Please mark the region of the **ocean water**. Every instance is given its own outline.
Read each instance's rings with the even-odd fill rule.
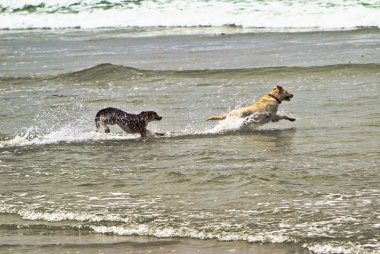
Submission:
[[[282,253],[357,253],[372,254],[380,252],[380,182],[379,178],[380,150],[380,113],[378,100],[380,84],[380,58],[379,1],[369,1],[187,1],[37,1],[0,1],[0,117],[0,253],[252,253],[256,254]],[[280,104],[279,113],[297,118],[295,122],[282,121],[261,126],[243,124],[245,119],[229,119],[219,122],[206,122],[207,116],[224,113],[256,101],[277,85],[281,85],[295,96],[293,100]],[[97,111],[109,105],[133,113],[152,109],[163,117],[162,121],[149,123],[148,129],[167,133],[162,137],[141,138],[123,132],[113,125],[109,134],[95,132],[94,118]],[[326,22],[330,16],[345,18],[332,23]],[[129,24],[127,12],[137,16]]]
[[[351,0],[347,1],[335,0],[317,0],[313,1],[295,0],[283,1],[261,0],[138,0],[0,0],[0,29],[50,28],[91,28],[114,27],[147,27],[168,26],[172,27],[225,26],[231,26],[272,29],[293,29],[297,30],[304,29],[350,29],[360,27],[379,27],[380,5],[380,0]]]

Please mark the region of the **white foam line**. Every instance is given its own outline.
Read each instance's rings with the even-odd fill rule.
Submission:
[[[227,232],[206,232],[192,228],[184,227],[177,229],[170,227],[166,227],[164,228],[160,227],[150,226],[146,224],[141,224],[133,226],[92,226],[93,230],[98,233],[107,234],[124,235],[129,236],[133,235],[161,237],[165,238],[172,237],[188,237],[192,238],[205,240],[206,239],[216,239],[222,241],[239,241],[258,242],[262,242],[281,243],[290,241],[290,239],[278,232],[274,232],[260,233],[254,236],[251,236],[243,234]]]
[[[71,133],[64,131],[56,131],[58,132],[53,132],[43,135],[39,135],[35,136],[28,134],[21,135],[17,135],[12,139],[5,141],[0,141],[0,148],[4,148],[21,146],[40,145],[54,144],[59,142],[78,143],[88,141],[118,140],[127,140],[137,138],[133,135],[107,134],[95,132],[96,131],[84,132],[79,132]]]
[[[308,249],[313,252],[311,253],[320,254],[344,254],[365,253],[369,253],[367,254],[374,253],[372,254],[379,253],[376,251],[380,248],[379,244],[378,246],[372,246],[373,251],[368,251],[370,250],[363,248],[366,246],[356,245],[352,244],[354,243],[347,243],[346,246],[334,246],[331,244],[304,244],[303,247]]]

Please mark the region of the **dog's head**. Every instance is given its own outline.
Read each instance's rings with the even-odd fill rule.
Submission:
[[[293,96],[294,95],[290,93],[281,86],[277,85],[271,92],[271,94],[275,96],[281,101],[285,100],[286,101],[290,101]]]
[[[163,118],[162,117],[158,115],[155,111],[142,111],[140,114],[145,120],[149,122],[152,121],[159,121]]]

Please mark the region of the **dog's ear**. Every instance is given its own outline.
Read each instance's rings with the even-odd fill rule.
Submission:
[[[283,87],[279,85],[277,85],[277,87],[281,92],[283,89]]]

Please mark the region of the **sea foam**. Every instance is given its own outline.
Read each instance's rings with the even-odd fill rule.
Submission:
[[[94,131],[82,130],[75,130],[69,127],[65,126],[57,130],[44,134],[34,134],[28,133],[16,135],[12,138],[8,140],[0,141],[0,148],[14,147],[18,146],[41,145],[53,144],[61,142],[72,143],[91,141],[112,140],[126,140],[135,138],[135,135],[125,135],[117,133],[113,133],[107,134]]]
[[[277,29],[281,28],[292,29],[349,29],[361,27],[380,27],[380,1],[376,0],[368,1],[340,1],[336,0],[300,1],[233,1],[229,0],[219,1],[188,0],[160,1],[147,0],[138,2],[117,0],[110,1],[92,0],[69,0],[61,1],[55,0],[51,1],[43,0],[4,1],[0,5],[0,29],[58,28],[97,28],[112,27],[116,28],[125,27],[188,27],[209,26],[213,27],[226,26],[235,26],[251,28],[262,28]]]

